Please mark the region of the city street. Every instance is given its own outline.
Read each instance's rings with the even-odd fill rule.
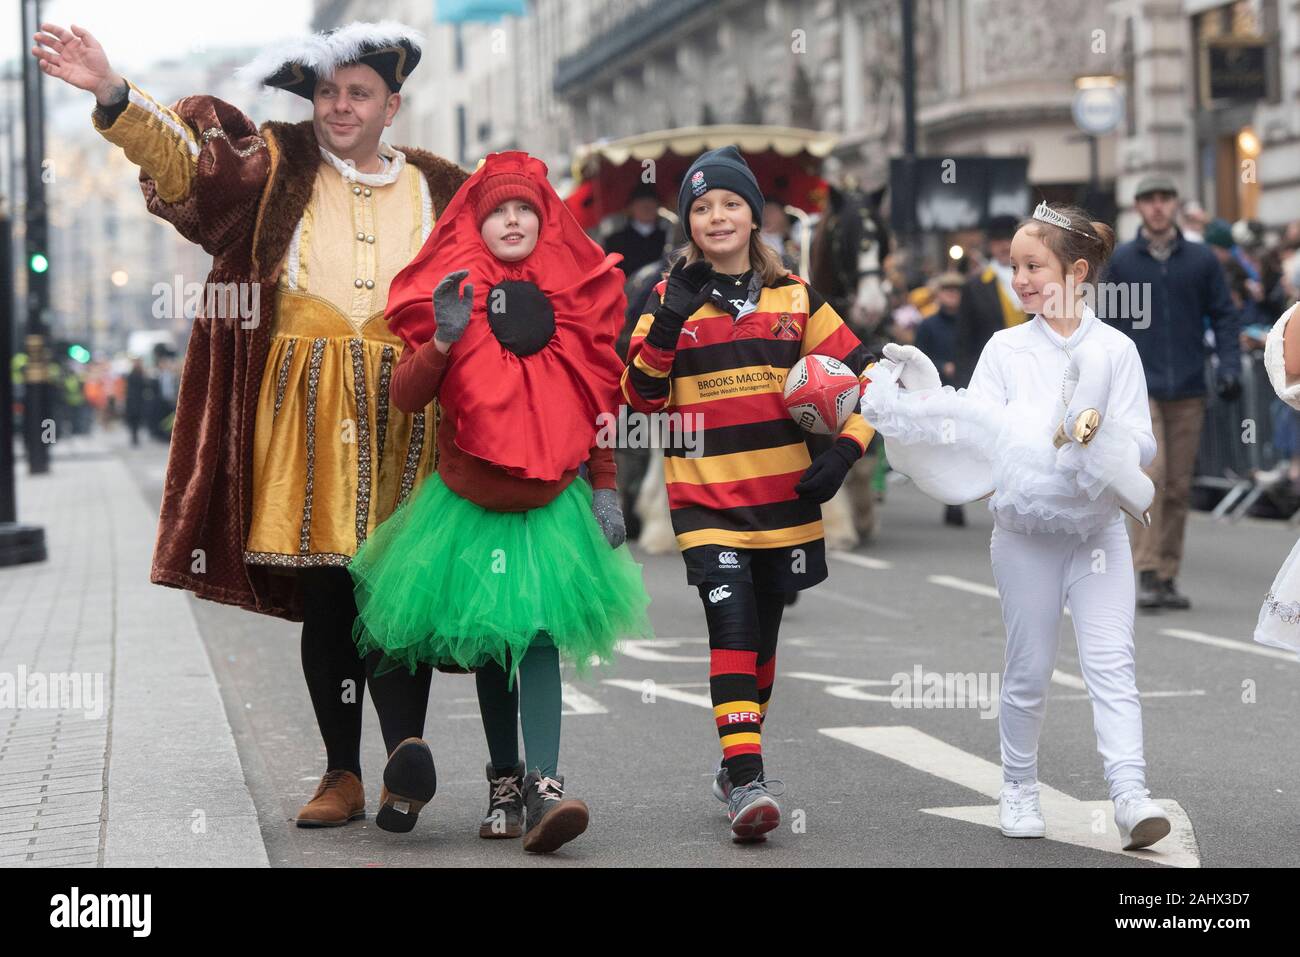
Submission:
[[[1174,819],[1174,832],[1150,852],[1120,853],[1070,629],[1065,626],[1040,752],[1048,840],[1008,841],[993,828],[999,779],[997,722],[990,707],[896,707],[894,675],[921,672],[997,674],[1002,665],[1003,632],[988,559],[989,516],[970,506],[966,529],[944,528],[940,508],[905,484],[890,486],[878,538],[868,547],[831,558],[831,577],[787,610],[778,655],[778,677],[763,740],[769,775],[785,781],[784,823],[764,846],[734,847],[709,785],[718,754],[709,711],[704,616],[677,555],[642,556],[657,639],[625,648],[616,666],[581,681],[568,674],[561,765],[570,792],[590,803],[589,833],[546,861],[525,855],[518,843],[481,841],[476,828],[485,808],[485,746],[471,678],[435,676],[426,731],[438,764],[439,792],[410,835],[388,835],[369,820],[330,830],[298,830],[291,820],[323,772],[324,755],[300,671],[298,626],[186,597],[208,651],[272,866],[537,865],[731,865],[740,860],[767,865],[1118,867],[1169,866],[1294,866],[1300,863],[1300,783],[1295,764],[1295,715],[1300,712],[1300,661],[1249,641],[1262,597],[1296,535],[1284,523],[1247,520],[1230,526],[1193,513],[1180,585],[1195,603],[1192,611],[1140,615],[1137,632],[1138,680],[1143,696],[1148,783]],[[152,511],[158,508],[164,460],[160,445],[120,451]],[[368,708],[363,755],[369,815],[376,807],[384,751],[373,709]]]
[[[0,870],[24,868],[10,909],[47,931],[109,928],[138,937],[249,932],[201,882],[242,874],[241,889],[307,919],[280,923],[296,941],[374,934],[319,904],[351,879],[382,906],[418,868],[453,868],[476,916],[500,894],[497,867],[556,868],[657,882],[762,867],[766,898],[779,869],[797,869],[797,900],[834,901],[806,884],[812,868],[876,909],[850,909],[852,924],[956,935],[974,923],[1043,924],[1072,943],[1092,928],[1239,929],[1290,903],[1273,870],[1300,867],[1300,12],[1300,3],[1235,0],[453,0],[380,6],[355,0],[180,5],[154,0],[0,2],[0,744]],[[566,946],[587,926],[546,888],[529,895]],[[431,661],[480,670],[403,679],[384,671]],[[760,910],[759,943],[780,925]]]

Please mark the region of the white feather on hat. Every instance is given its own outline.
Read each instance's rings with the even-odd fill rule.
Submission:
[[[295,64],[319,76],[330,76],[340,67],[361,61],[364,54],[376,48],[404,43],[414,48],[417,57],[425,42],[424,36],[413,28],[392,19],[373,23],[354,22],[330,32],[293,38],[267,48],[245,66],[238,69],[234,75],[239,81],[252,85],[262,85],[288,64]]]

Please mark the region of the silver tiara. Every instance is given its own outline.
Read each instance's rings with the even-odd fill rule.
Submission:
[[[1051,224],[1060,228],[1077,233],[1091,239],[1100,241],[1100,237],[1086,231],[1079,229],[1071,224],[1070,219],[1058,211],[1048,206],[1045,201],[1040,201],[1033,214],[1033,219]]]

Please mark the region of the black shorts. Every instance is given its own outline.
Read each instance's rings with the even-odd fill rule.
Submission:
[[[688,584],[694,585],[744,581],[751,582],[756,590],[789,593],[812,587],[828,578],[824,538],[797,545],[773,548],[740,548],[723,545],[703,545],[686,549],[682,553],[686,565]]]

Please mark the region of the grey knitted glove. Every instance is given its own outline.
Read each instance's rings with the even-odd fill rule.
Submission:
[[[462,336],[470,320],[474,292],[472,284],[465,284],[464,289],[464,296],[459,291],[460,282],[468,276],[468,270],[458,270],[447,275],[440,281],[433,294],[433,302],[436,325],[435,338],[447,344],[453,344]]]
[[[623,514],[620,505],[617,491],[613,489],[595,489],[593,497],[592,511],[605,537],[611,548],[617,548],[626,541],[626,532]]]

